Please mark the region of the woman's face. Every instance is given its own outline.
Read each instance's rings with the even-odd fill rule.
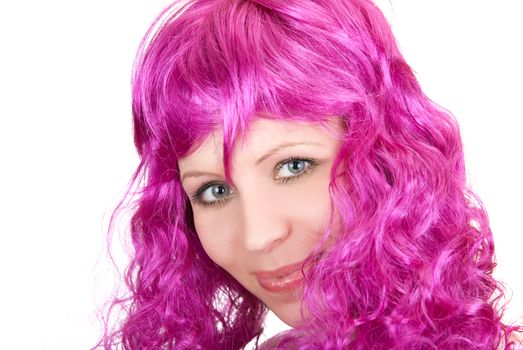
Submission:
[[[284,277],[267,278],[260,271],[272,271],[291,264],[302,262],[308,255],[328,222],[330,210],[329,179],[332,164],[339,147],[339,140],[318,125],[263,119],[257,119],[251,126],[246,144],[238,141],[232,156],[232,177],[234,188],[225,182],[222,158],[222,134],[217,132],[207,138],[202,146],[188,156],[178,161],[184,190],[191,199],[195,228],[205,251],[213,261],[231,274],[234,278],[263,302],[286,324],[295,327],[300,321],[300,301],[303,287],[298,274],[291,273]],[[332,130],[338,134],[341,130],[340,119],[333,119]]]

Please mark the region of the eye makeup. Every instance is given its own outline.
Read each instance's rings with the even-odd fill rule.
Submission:
[[[312,171],[318,164],[318,163],[315,159],[307,157],[300,157],[294,156],[278,162],[273,170],[273,180],[279,183],[284,183],[293,182],[298,180]],[[191,197],[192,202],[203,207],[213,207],[221,205],[230,200],[234,192],[230,189],[228,184],[220,181],[213,180],[204,183],[195,191]],[[222,186],[226,188],[227,194],[225,197],[212,201],[203,200],[202,196],[206,190],[214,186]],[[278,174],[286,165],[287,167],[294,162],[305,162],[303,170],[297,174],[289,176],[279,176]]]
[[[228,189],[228,185],[226,183],[212,180],[214,181],[209,181],[204,183],[195,191],[191,197],[192,201],[196,204],[205,207],[211,207],[219,205],[227,201],[230,197],[230,196],[214,201],[209,202],[202,199],[202,194],[206,191],[213,186],[222,186]],[[233,193],[229,188],[228,192],[229,194]]]
[[[274,180],[281,183],[286,183],[290,181],[295,181],[307,174],[319,163],[317,161],[311,158],[303,157],[292,157],[283,161],[282,161],[277,164],[274,170],[275,175],[274,176]],[[278,177],[276,176],[277,172],[285,166],[294,162],[301,162],[299,161],[306,162],[304,170],[299,173],[295,175],[290,176]]]

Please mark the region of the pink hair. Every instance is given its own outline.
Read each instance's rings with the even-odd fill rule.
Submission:
[[[509,335],[523,328],[502,323],[504,286],[491,276],[495,267],[493,238],[485,208],[466,182],[463,147],[458,123],[451,114],[424,95],[412,71],[400,52],[385,17],[370,0],[214,0],[191,0],[182,5],[174,3],[159,16],[146,35],[136,58],[132,88],[135,144],[142,160],[131,181],[138,186],[136,205],[130,225],[134,254],[125,275],[130,295],[113,301],[127,312],[124,322],[113,329],[108,328],[98,346],[108,349],[119,344],[125,349],[240,349],[261,334],[266,306],[205,254],[196,234],[190,204],[181,184],[176,160],[190,153],[215,128],[223,129],[225,176],[231,181],[230,157],[236,138],[247,134],[249,123],[263,113],[282,119],[323,123],[328,116],[339,116],[346,126],[341,148],[332,168],[330,188],[333,209],[339,211],[342,224],[332,245],[307,276],[302,305],[310,315],[303,324],[278,336],[272,343],[278,349],[496,349],[510,349]],[[332,230],[332,219],[314,253],[319,251]]]

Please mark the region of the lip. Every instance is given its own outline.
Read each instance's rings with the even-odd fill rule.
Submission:
[[[284,266],[274,270],[263,270],[255,271],[254,273],[258,279],[269,279],[273,278],[282,277],[289,274],[290,273],[295,271],[300,268],[303,263],[303,261],[301,261],[296,263]]]
[[[300,269],[298,269],[286,275],[281,277],[267,278],[258,278],[259,285],[268,291],[278,293],[291,291],[297,288],[302,285],[304,281],[303,276]]]
[[[258,271],[254,272],[261,287],[271,292],[284,292],[293,290],[303,284],[303,276],[301,272],[301,268],[303,261],[300,262],[284,266],[277,269],[268,271],[266,270]]]

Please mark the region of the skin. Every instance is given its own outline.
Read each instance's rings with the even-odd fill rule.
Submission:
[[[263,302],[284,322],[291,327],[296,327],[301,322],[300,305],[302,287],[290,292],[278,293],[270,292],[262,288],[253,272],[260,270],[273,270],[283,266],[302,261],[308,256],[328,222],[330,211],[329,180],[332,164],[340,145],[335,135],[343,130],[339,119],[333,119],[328,132],[318,125],[299,122],[287,122],[260,118],[252,122],[246,140],[237,141],[232,157],[232,185],[226,184],[223,169],[222,147],[223,137],[221,131],[216,131],[207,138],[202,145],[189,155],[179,160],[179,167],[185,192],[190,197],[197,234],[208,256]],[[201,186],[207,189],[199,195],[199,200],[216,203],[212,206],[205,206],[195,200],[194,195]],[[310,158],[312,162],[300,160],[289,161],[289,157]],[[209,181],[217,181],[215,185],[204,185]],[[309,143],[290,146],[289,143]],[[288,182],[282,182],[281,178],[288,178]],[[283,144],[288,146],[277,148]]]

